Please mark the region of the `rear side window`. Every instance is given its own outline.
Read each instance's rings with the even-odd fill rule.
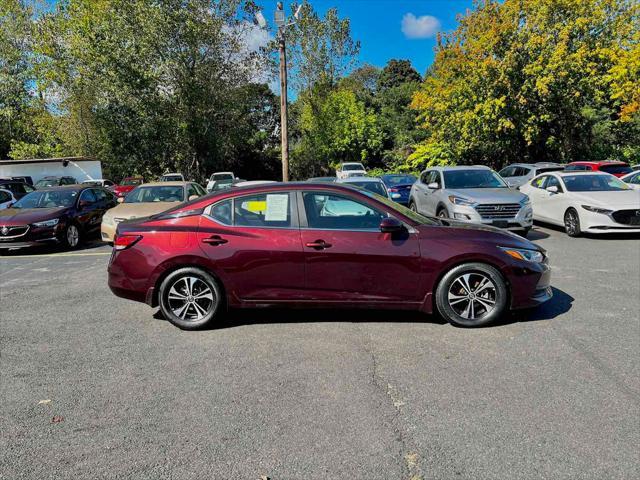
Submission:
[[[210,214],[211,217],[218,222],[225,225],[232,225],[232,200],[225,200],[212,206]]]
[[[514,176],[519,177],[528,175],[530,171],[531,170],[525,167],[517,167],[515,170]]]
[[[501,175],[501,176],[506,178],[515,176],[515,167],[507,167],[503,169],[498,173]]]
[[[329,195],[322,193],[304,193],[304,204],[309,228],[337,230],[378,230],[382,219],[387,215],[369,206],[357,201],[343,197],[334,195]]]
[[[233,205],[233,224],[238,226],[285,228],[291,226],[291,205],[289,193],[267,193],[234,198]]]

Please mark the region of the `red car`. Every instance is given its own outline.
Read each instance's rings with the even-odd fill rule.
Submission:
[[[633,171],[633,169],[627,163],[619,161],[577,161],[568,164],[565,168],[565,171],[599,171],[612,174],[617,177],[621,177]]]
[[[123,197],[132,190],[143,183],[144,183],[143,177],[125,177],[120,183],[113,188],[113,192],[115,193],[117,197]]]
[[[109,286],[116,295],[160,307],[165,317],[180,328],[193,329],[214,323],[228,307],[260,307],[270,305],[322,307],[359,307],[417,310],[430,313],[436,310],[451,323],[462,326],[480,326],[496,320],[507,310],[537,306],[551,298],[550,273],[545,251],[528,240],[495,228],[422,216],[388,199],[364,190],[335,184],[276,183],[226,190],[183,204],[155,216],[119,223],[108,270]]]

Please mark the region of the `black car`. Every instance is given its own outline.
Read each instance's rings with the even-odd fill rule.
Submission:
[[[11,191],[14,197],[19,200],[27,194],[34,191],[36,189],[24,182],[18,180],[12,179],[2,179],[0,182],[0,189],[3,189]]]
[[[29,247],[46,244],[61,244],[69,248],[77,248],[85,237],[99,232],[103,214],[118,204],[115,195],[104,188],[92,186],[74,185],[71,186],[43,188],[28,194],[14,204],[11,208],[0,210],[0,249]]]
[[[78,183],[74,177],[68,176],[63,176],[59,177],[53,176],[47,176],[36,182],[35,187],[38,189],[48,187],[69,185],[73,185]]]

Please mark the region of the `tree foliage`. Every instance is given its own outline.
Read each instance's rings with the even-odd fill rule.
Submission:
[[[391,59],[385,66],[380,73],[378,80],[378,89],[382,90],[397,87],[407,83],[421,82],[422,78],[408,60],[403,60]]]
[[[638,52],[639,4],[631,0],[507,0],[500,2],[486,0],[476,3],[475,9],[459,19],[459,26],[454,32],[440,36],[434,65],[413,100],[413,107],[418,111],[426,136],[406,162],[407,169],[437,163],[483,163],[496,166],[513,161],[569,161],[583,159],[626,158],[637,161],[640,155],[638,108],[639,85]]]

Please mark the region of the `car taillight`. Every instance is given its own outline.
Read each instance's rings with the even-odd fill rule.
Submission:
[[[116,236],[113,246],[114,250],[123,250],[128,248],[132,246],[140,240],[143,237],[139,235],[122,235],[120,236]]]
[[[400,190],[398,188],[392,187],[388,189],[391,192],[399,192]]]

